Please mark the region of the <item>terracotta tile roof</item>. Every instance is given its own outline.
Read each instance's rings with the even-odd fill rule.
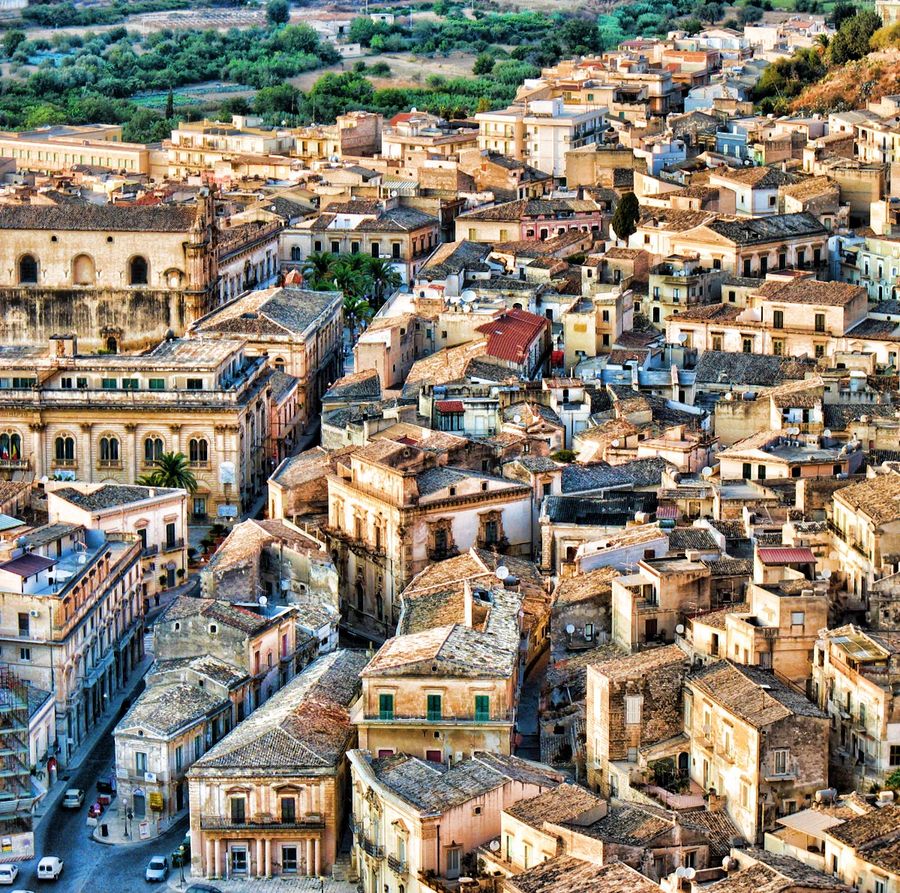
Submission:
[[[571,856],[562,856],[542,862],[532,869],[501,881],[502,893],[658,893],[660,887],[623,862],[615,862],[600,866],[580,860]]]
[[[722,168],[714,172],[712,176],[743,185],[748,185],[754,188],[775,188],[792,184],[796,182],[796,177],[773,167],[762,166],[737,169]]]
[[[601,567],[569,577],[562,578],[557,585],[553,594],[553,606],[571,604],[611,594],[611,582],[621,576],[619,571],[611,567]]]
[[[824,282],[813,279],[795,279],[789,282],[767,281],[755,293],[764,300],[782,303],[845,306],[866,295],[864,286],[841,282]]]
[[[533,798],[522,800],[511,806],[506,808],[505,812],[522,822],[539,830],[543,828],[545,822],[557,824],[574,820],[588,812],[602,807],[605,801],[589,791],[577,785],[565,783]]]
[[[102,205],[84,203],[76,206],[62,205],[53,206],[11,205],[0,206],[0,229],[22,230],[92,231],[131,232],[188,232],[195,221],[196,208],[165,205],[150,207],[138,207],[108,204]]]
[[[881,474],[862,482],[842,488],[834,494],[834,498],[873,520],[877,524],[885,524],[900,518],[900,474]]]
[[[477,327],[476,331],[486,337],[487,341],[486,353],[491,356],[521,364],[527,359],[530,346],[548,326],[548,320],[544,317],[523,310],[513,309],[493,321]]]
[[[735,665],[726,659],[710,664],[688,677],[687,684],[702,691],[734,716],[757,728],[762,728],[792,716],[804,716],[825,719],[826,715],[804,697],[780,681],[770,672],[754,667]]]
[[[366,654],[360,651],[340,650],[319,658],[240,723],[191,767],[190,776],[214,775],[239,778],[260,775],[296,776],[306,769],[337,769],[355,733],[350,721],[349,708],[356,699],[360,685],[359,675],[366,662]]]
[[[206,616],[246,634],[250,634],[267,626],[271,621],[250,611],[221,600],[183,596],[179,596],[165,609],[158,621],[166,623],[198,616]]]

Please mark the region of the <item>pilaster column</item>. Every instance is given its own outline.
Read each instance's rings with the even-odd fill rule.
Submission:
[[[220,877],[221,861],[221,842],[217,837],[214,842],[214,857],[213,870],[211,877],[216,878]]]
[[[314,854],[314,875],[319,877],[321,868],[320,861],[320,841],[317,837],[313,842]]]
[[[264,842],[265,852],[265,877],[271,877],[272,873],[271,866],[272,861],[271,856],[271,840],[266,838]]]
[[[314,858],[313,853],[313,842],[312,838],[308,838],[305,842],[306,850],[306,873],[309,877],[313,875]]]
[[[264,870],[265,866],[264,861],[264,843],[262,838],[258,838],[256,841],[256,873],[257,877],[265,877]]]
[[[205,864],[201,865],[201,871],[204,877],[209,878],[215,877],[213,846],[213,841],[208,838],[205,842]]]

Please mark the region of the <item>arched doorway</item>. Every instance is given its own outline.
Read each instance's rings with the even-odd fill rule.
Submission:
[[[95,284],[95,266],[91,257],[85,254],[80,254],[74,258],[72,268],[72,280],[75,285],[84,286],[89,286]]]

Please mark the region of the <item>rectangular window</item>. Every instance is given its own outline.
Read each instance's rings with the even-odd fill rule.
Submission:
[[[166,548],[170,549],[174,548],[176,541],[176,525],[173,521],[166,523]]]
[[[198,735],[193,738],[193,758],[195,761],[201,757],[202,753],[202,736]]]
[[[379,718],[385,720],[390,720],[394,718],[394,698],[393,694],[380,693],[379,696]]]
[[[890,745],[890,749],[889,760],[891,766],[900,766],[900,745]]]
[[[150,390],[165,390],[165,379],[159,378],[150,378],[148,385]]]
[[[20,662],[31,662],[31,649],[28,647],[20,648]]]
[[[784,340],[780,339],[773,339],[772,345],[773,351],[774,356],[783,356],[785,349],[785,344]]]
[[[442,696],[439,694],[427,694],[427,719],[430,721],[439,721],[442,717]]]
[[[176,773],[180,773],[183,769],[183,745],[176,746],[175,755],[175,769]]]
[[[230,804],[231,822],[238,824],[243,824],[246,820],[246,799],[243,797],[234,797],[230,799]]]
[[[784,326],[784,314],[782,310],[774,310],[773,313],[773,327],[777,329],[782,329]]]
[[[791,613],[791,625],[803,625],[805,621],[805,613],[801,611],[795,611]]]
[[[753,342],[751,338],[742,338],[742,351],[745,353],[753,353]]]
[[[122,389],[130,389],[134,390],[138,389],[139,384],[138,379],[130,378],[123,378],[121,384]]]
[[[88,385],[87,377],[77,377],[76,381],[76,385],[78,389],[87,389]]]
[[[61,389],[72,389],[73,385],[72,378],[70,377],[63,377],[61,380]]]
[[[30,616],[28,612],[20,612],[18,615],[18,635],[22,637],[30,637]]]
[[[640,724],[641,720],[642,706],[642,697],[638,695],[630,695],[625,697],[625,723],[632,725]]]
[[[101,383],[103,389],[117,389],[117,380],[113,378],[103,378]]]
[[[137,776],[143,776],[147,770],[147,756],[145,752],[135,752],[135,768]]]
[[[186,390],[203,390],[203,379],[193,378],[188,378],[186,381]]]
[[[475,721],[490,721],[490,697],[487,695],[475,695]]]
[[[777,775],[787,775],[789,751],[786,749],[778,749],[773,752],[774,768],[774,773]]]
[[[825,313],[816,313],[814,317],[814,327],[815,331],[823,333],[826,331],[825,324]]]
[[[296,799],[293,797],[283,797],[280,802],[281,808],[281,822],[287,824],[293,824],[296,820]]]

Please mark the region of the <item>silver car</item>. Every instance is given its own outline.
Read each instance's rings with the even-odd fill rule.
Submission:
[[[167,858],[162,856],[152,856],[145,872],[145,878],[147,882],[161,882],[166,880],[169,872],[169,866]]]

